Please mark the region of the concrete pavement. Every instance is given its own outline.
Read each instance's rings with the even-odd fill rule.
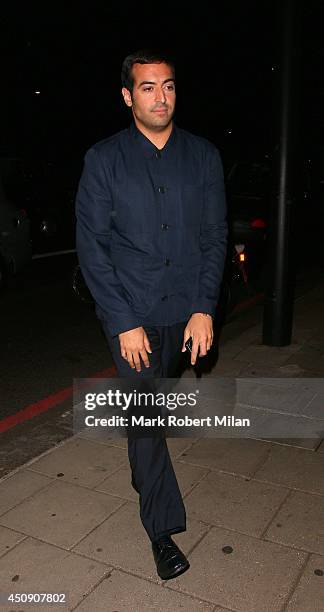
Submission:
[[[136,612],[159,610],[203,612],[324,612],[324,443],[318,437],[261,439],[169,438],[168,443],[187,511],[187,531],[173,537],[189,557],[191,569],[177,579],[164,582],[157,577],[150,545],[139,518],[137,496],[131,485],[125,439],[95,440],[79,433],[14,471],[0,481],[0,588],[3,593],[66,593],[67,604],[44,604],[5,603],[3,594],[0,609],[6,612],[12,610],[76,610],[80,612]],[[281,378],[281,390],[285,389],[284,379],[324,378],[324,285],[320,285],[296,301],[293,340],[289,347],[266,347],[261,344],[261,326],[258,322],[243,329],[239,319],[224,328],[221,338],[218,363],[208,376],[230,376],[257,381],[262,377]],[[324,409],[319,399],[298,393],[289,410],[299,417],[324,425]],[[245,402],[252,398],[258,409],[268,410],[281,399],[279,381],[271,396],[263,393],[262,400],[250,385]],[[288,408],[284,398],[281,409]]]

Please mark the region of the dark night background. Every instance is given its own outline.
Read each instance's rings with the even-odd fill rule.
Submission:
[[[266,152],[275,145],[273,103],[275,73],[280,61],[278,50],[280,4],[273,2],[217,2],[212,6],[205,2],[175,6],[171,3],[129,5],[99,1],[91,3],[41,3],[12,3],[2,10],[1,27],[2,86],[1,105],[2,155],[28,156],[67,163],[70,167],[79,167],[86,149],[95,142],[125,127],[130,118],[120,93],[120,67],[125,55],[141,47],[162,46],[175,57],[177,73],[177,107],[175,119],[178,125],[213,140],[221,150],[233,152],[237,146],[243,151],[252,145]],[[321,148],[324,134],[322,69],[323,63],[321,3],[303,2],[301,24],[301,133],[305,156]]]

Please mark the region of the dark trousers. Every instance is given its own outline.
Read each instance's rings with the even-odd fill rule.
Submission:
[[[139,493],[140,515],[144,527],[149,537],[152,541],[163,535],[182,532],[186,530],[186,513],[182,498],[169,453],[165,437],[160,435],[155,437],[137,438],[128,437],[128,454],[131,470],[131,480],[133,488]],[[127,361],[121,356],[120,349],[119,336],[111,337],[107,328],[102,325],[109,345],[119,378],[128,377],[140,377],[169,378],[176,377],[184,356],[182,352],[183,334],[186,322],[166,326],[160,326],[144,327],[149,340],[152,353],[148,355],[151,367],[146,368],[141,361],[142,372],[138,372],[130,367]]]

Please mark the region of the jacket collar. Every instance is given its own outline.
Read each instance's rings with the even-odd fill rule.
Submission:
[[[173,121],[173,127],[170,135],[166,143],[162,149],[158,149],[137,127],[134,121],[130,125],[129,131],[131,136],[140,147],[143,151],[145,156],[151,158],[156,156],[157,152],[162,157],[168,152],[174,148],[176,142],[177,136],[177,130],[176,126]]]

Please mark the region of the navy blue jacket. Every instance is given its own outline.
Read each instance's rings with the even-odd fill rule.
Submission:
[[[76,199],[77,233],[76,237],[78,257],[83,275],[96,303],[97,316],[105,322],[112,336],[142,325],[168,325],[187,320],[193,312],[205,312],[215,315],[225,261],[227,238],[226,208],[222,165],[218,151],[211,142],[179,128],[174,123],[171,134],[163,149],[159,150],[132,122],[130,127],[96,144],[87,151]]]

